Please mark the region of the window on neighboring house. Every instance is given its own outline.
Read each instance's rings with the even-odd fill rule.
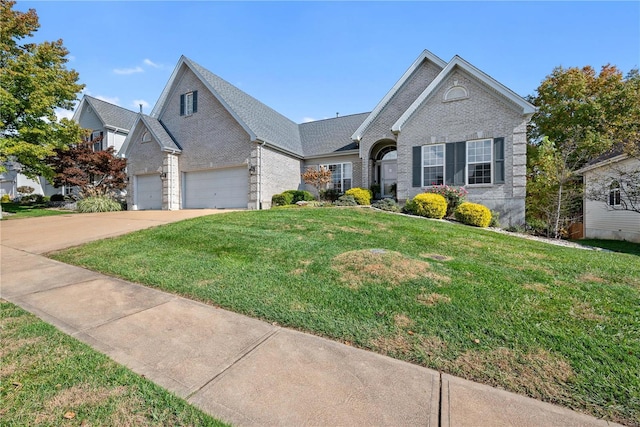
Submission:
[[[180,116],[189,116],[197,112],[198,96],[197,98],[198,92],[194,91],[180,95]]]
[[[492,182],[491,177],[492,153],[492,140],[486,139],[487,140],[467,141],[467,152],[468,184],[489,184]]]
[[[621,204],[621,198],[620,185],[618,181],[613,181],[610,186],[609,189],[609,203],[607,203],[611,206],[620,206]]]
[[[331,171],[331,183],[329,184],[329,188],[337,190],[343,192],[351,188],[352,184],[352,163],[339,163],[337,164],[328,164],[320,165],[320,167],[323,167]]]
[[[102,151],[104,146],[103,141],[103,135],[104,135],[102,131],[93,131],[91,135],[91,139],[93,146],[93,152]]]
[[[444,144],[437,145],[431,145],[423,146],[423,151],[422,155],[423,159],[423,186],[436,185],[440,185],[444,183],[444,154],[445,156]]]

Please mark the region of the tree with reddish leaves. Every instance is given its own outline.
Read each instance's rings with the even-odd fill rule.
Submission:
[[[110,147],[105,150],[99,151],[93,151],[94,144],[100,141],[101,137],[95,139],[78,143],[66,149],[56,149],[55,154],[48,159],[50,165],[54,171],[53,183],[56,187],[65,186],[79,187],[81,197],[108,195],[106,196],[116,197],[126,186],[126,159],[116,157],[114,148]]]

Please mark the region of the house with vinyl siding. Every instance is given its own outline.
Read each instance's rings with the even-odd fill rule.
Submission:
[[[536,109],[523,98],[458,56],[446,62],[425,49],[370,112],[299,124],[290,120],[190,59],[181,57],[150,115],[138,114],[121,150],[128,160],[128,207],[136,209],[233,208],[263,209],[270,207],[271,196],[285,190],[306,188],[299,175],[307,168],[325,166],[332,171],[332,187],[344,192],[347,188],[379,186],[382,197],[394,196],[402,203],[432,185],[443,184],[465,186],[469,199],[499,212],[505,225],[523,223],[526,186],[526,126]]]

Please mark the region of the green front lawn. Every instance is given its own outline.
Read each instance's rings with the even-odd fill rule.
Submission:
[[[1,203],[2,213],[2,219],[15,219],[32,217],[49,216],[67,214],[75,213],[75,212],[67,210],[52,209],[41,206],[31,206],[18,204],[8,202],[10,203]],[[9,212],[9,216],[5,214]]]
[[[2,362],[0,368],[0,425],[7,426],[166,426],[170,425],[221,426],[225,425],[186,403],[185,401],[112,361],[107,357],[61,332],[14,305],[0,300],[0,333]]]
[[[630,425],[640,425],[640,264],[634,255],[560,247],[457,224],[389,214],[366,209],[289,209],[229,213],[194,219],[94,243],[54,255],[56,259],[80,265],[290,327],[305,330],[377,352]]]

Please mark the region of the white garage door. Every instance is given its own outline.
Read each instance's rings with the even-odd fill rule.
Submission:
[[[140,210],[157,210],[162,209],[162,182],[160,177],[157,173],[152,175],[138,175],[136,178],[136,188],[135,192],[137,208]]]
[[[184,208],[246,208],[248,201],[248,170],[245,166],[240,168],[235,168],[190,172],[185,173],[185,180],[184,187],[185,193]]]

